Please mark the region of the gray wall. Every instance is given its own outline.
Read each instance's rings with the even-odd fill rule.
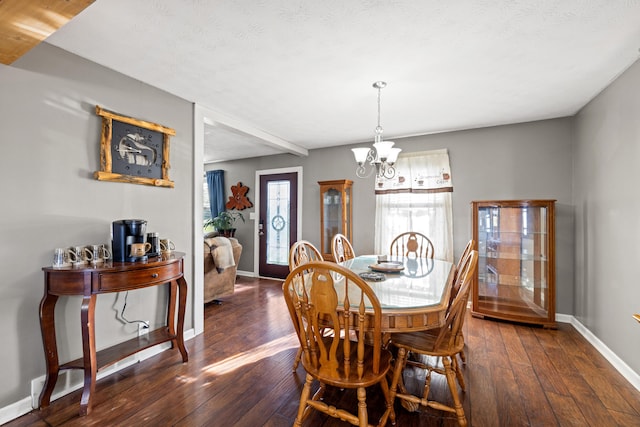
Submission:
[[[454,253],[458,257],[471,236],[471,217],[470,204],[471,200],[538,198],[557,199],[557,312],[567,314],[573,314],[573,209],[571,199],[572,149],[571,142],[571,118],[560,119],[393,140],[406,152],[412,152],[444,148],[449,150],[453,181]],[[226,188],[239,181],[250,186],[250,197],[255,201],[255,170],[303,166],[303,214],[302,237],[319,246],[319,188],[317,180],[353,179],[353,211],[354,219],[353,242],[356,253],[372,253],[374,245],[373,235],[375,203],[373,189],[373,178],[361,180],[355,176],[355,166],[350,149],[344,146],[310,151],[309,157],[304,158],[288,155],[273,156],[209,165],[207,169],[225,169]],[[237,235],[245,247],[239,267],[241,271],[253,271],[253,221],[239,225]]]
[[[39,305],[43,292],[43,274],[40,267],[51,265],[54,247],[109,242],[111,221],[126,218],[142,218],[148,220],[148,229],[172,238],[179,249],[190,254],[193,246],[192,228],[193,202],[193,143],[192,104],[46,44],[41,44],[11,66],[0,65],[0,173],[2,207],[0,217],[0,320],[2,329],[0,408],[30,396],[30,380],[45,374],[45,364],[38,317]],[[170,177],[175,183],[175,189],[97,181],[91,176],[99,167],[99,150],[101,119],[93,113],[96,104],[121,114],[158,123],[175,129],[177,134],[171,140],[171,164]],[[56,307],[58,342],[61,362],[81,356],[80,325],[80,298],[63,296]],[[123,295],[110,294],[98,297],[96,316],[97,346],[102,348],[137,335],[137,325],[121,325],[114,314],[122,308]],[[129,294],[126,315],[130,319],[150,320],[156,325],[163,321],[165,294],[159,288],[134,291]],[[189,255],[186,260],[186,279],[191,284],[192,263]],[[188,299],[187,328],[192,328],[192,301]]]
[[[574,198],[576,225],[575,288],[575,316],[636,372],[640,372],[640,328],[631,315],[640,311],[640,288],[637,272],[640,250],[638,243],[640,239],[640,198],[637,191],[640,178],[640,65],[638,61],[576,116],[574,126],[575,139],[574,158]]]

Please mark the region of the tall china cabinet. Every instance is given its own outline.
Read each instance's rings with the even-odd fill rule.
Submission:
[[[352,197],[351,197],[353,181],[344,179],[345,180],[318,181],[320,188],[320,236],[321,246],[320,250],[324,259],[334,261],[331,251],[331,242],[334,235],[338,233],[343,234],[351,243],[352,239]]]
[[[554,210],[555,200],[508,200],[504,201],[472,201],[473,234],[479,254],[477,273],[474,278],[472,292],[473,296],[472,315],[540,325],[555,329],[555,217]]]

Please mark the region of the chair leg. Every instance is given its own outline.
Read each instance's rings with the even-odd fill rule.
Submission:
[[[299,347],[296,354],[293,365],[292,370],[294,372],[296,372],[298,366],[301,359],[302,353],[302,349],[303,348]]]
[[[396,417],[395,412],[393,406],[393,401],[390,396],[389,386],[385,377],[380,383],[381,388],[386,401],[386,408],[387,408],[385,412],[381,418],[378,424],[380,426],[384,426],[386,423],[388,417],[391,421],[391,424],[394,425],[396,424]]]
[[[464,412],[457,390],[456,380],[455,375],[452,369],[450,357],[446,356],[442,358],[445,369],[445,373],[447,381],[454,404],[455,412],[457,416],[459,425],[462,427],[467,427],[467,421]],[[456,357],[454,354],[451,358]]]
[[[451,357],[452,363],[452,368],[455,374],[461,389],[466,392],[466,387],[463,375],[461,369],[460,365],[457,360],[456,355],[453,355],[452,359]]]
[[[358,405],[358,418],[360,427],[368,427],[368,415],[366,401],[366,389],[363,387],[358,387],[357,391]]]
[[[399,347],[393,370],[393,377],[390,392],[390,398],[392,406],[397,396],[399,398],[402,406],[409,412],[414,412],[419,409],[420,399],[409,394],[404,384],[402,374],[407,364],[408,354],[409,354],[405,348]]]
[[[458,354],[461,360],[462,365],[463,364],[466,364],[466,357],[464,351],[464,349],[462,349]]]
[[[304,386],[301,394],[298,412],[294,425],[296,427],[301,427],[307,405],[307,401],[309,397],[311,389],[313,378],[311,375],[307,374]]]
[[[406,360],[406,348],[400,347],[397,354],[396,361],[393,368],[393,375],[391,384],[390,389],[390,400],[392,405],[396,397],[399,381],[402,374]]]

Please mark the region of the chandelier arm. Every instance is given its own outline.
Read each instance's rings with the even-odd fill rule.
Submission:
[[[371,149],[370,149],[367,155],[366,162],[367,162],[372,165],[376,162],[377,154],[373,148]]]
[[[391,179],[395,177],[396,173],[396,172],[395,168],[391,165],[390,166],[388,163],[383,172],[383,177],[387,179]]]
[[[357,168],[356,169],[356,176],[359,178],[367,178],[371,176],[374,170],[374,168],[370,168],[367,171],[366,164],[359,164]]]

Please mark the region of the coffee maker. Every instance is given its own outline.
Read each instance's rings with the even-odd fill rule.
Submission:
[[[137,256],[131,256],[131,243],[145,243],[145,234],[147,221],[139,219],[125,219],[112,222],[112,256],[114,262],[136,262],[145,261],[148,259],[147,255]]]

